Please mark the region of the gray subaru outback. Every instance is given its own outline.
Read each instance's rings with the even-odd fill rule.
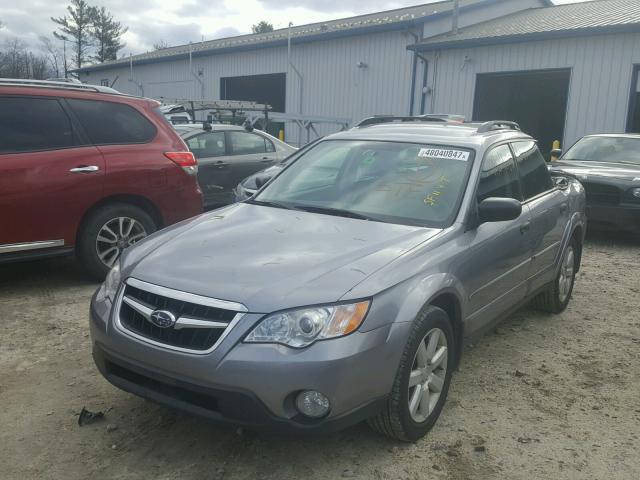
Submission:
[[[551,177],[534,140],[510,122],[460,124],[417,118],[372,118],[350,130],[330,136],[302,150],[250,200],[219,209],[162,230],[128,249],[91,300],[90,321],[95,363],[105,378],[117,387],[162,404],[211,419],[249,427],[301,431],[336,430],[366,419],[376,431],[404,441],[414,441],[427,433],[439,416],[464,343],[530,300],[545,311],[559,313],[567,307],[579,266],[586,223],[584,190],[577,180],[565,177]]]

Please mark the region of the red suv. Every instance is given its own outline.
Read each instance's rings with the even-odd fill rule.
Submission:
[[[160,228],[202,212],[202,195],[196,179],[197,162],[181,139],[158,110],[159,102],[123,95],[112,89],[81,84],[0,79],[0,262],[75,253],[89,272],[96,277],[103,277],[118,259],[122,250]]]

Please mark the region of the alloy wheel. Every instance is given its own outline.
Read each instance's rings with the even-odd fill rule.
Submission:
[[[96,238],[96,252],[100,260],[108,267],[112,267],[118,259],[124,249],[136,243],[147,236],[146,230],[142,224],[133,218],[129,217],[118,217],[110,220],[101,227]]]
[[[447,371],[448,353],[447,339],[445,334],[440,328],[432,328],[425,336],[420,343],[414,358],[409,378],[408,393],[408,403],[410,415],[415,422],[421,423],[425,421],[433,411],[437,404],[444,386]]]
[[[575,259],[573,246],[569,245],[565,252],[562,264],[560,268],[560,272],[558,280],[558,293],[560,302],[564,303],[570,294],[574,278]]]

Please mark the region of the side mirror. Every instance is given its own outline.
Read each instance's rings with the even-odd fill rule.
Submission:
[[[562,176],[553,176],[552,178],[555,186],[563,190],[566,190],[569,186],[569,181],[566,177]]]
[[[259,189],[265,184],[266,184],[269,179],[268,177],[260,176],[255,179],[255,183],[258,190]]]
[[[484,200],[478,205],[478,214],[480,223],[493,222],[497,222],[513,220],[519,217],[522,212],[522,206],[520,201],[510,198],[502,198],[492,197]]]
[[[552,149],[550,153],[551,160],[558,159],[562,154],[562,149],[556,148],[558,149]]]

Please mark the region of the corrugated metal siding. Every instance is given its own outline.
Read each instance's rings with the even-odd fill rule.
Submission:
[[[343,117],[355,122],[367,116],[380,113],[407,114],[409,107],[412,53],[405,49],[413,40],[411,36],[402,32],[386,32],[292,46],[292,61],[303,76],[303,114],[320,116]],[[196,72],[202,68],[206,99],[219,99],[220,77],[287,72],[287,47],[271,48],[193,58],[193,68]],[[145,96],[155,98],[201,98],[200,85],[190,76],[187,59],[133,67],[134,80],[142,83]],[[129,67],[82,74],[81,81],[99,85],[102,78],[111,81],[120,76],[114,87],[125,93],[140,95],[142,91],[131,81]],[[287,79],[286,109],[288,113],[299,113],[299,81],[295,73],[290,72]],[[321,135],[338,130],[334,125],[318,128]],[[358,61],[367,64],[367,68],[357,68]],[[298,130],[294,127],[286,133],[291,133]]]
[[[441,51],[437,64],[437,74],[434,80],[434,66],[435,52],[428,55],[431,61],[429,85],[434,88],[433,96],[428,102],[433,111],[463,114],[471,119],[473,109],[476,74],[483,73],[563,68],[572,69],[563,145],[568,146],[585,134],[601,132],[624,132],[626,125],[631,77],[634,64],[640,64],[640,34],[631,33],[522,43]]]

